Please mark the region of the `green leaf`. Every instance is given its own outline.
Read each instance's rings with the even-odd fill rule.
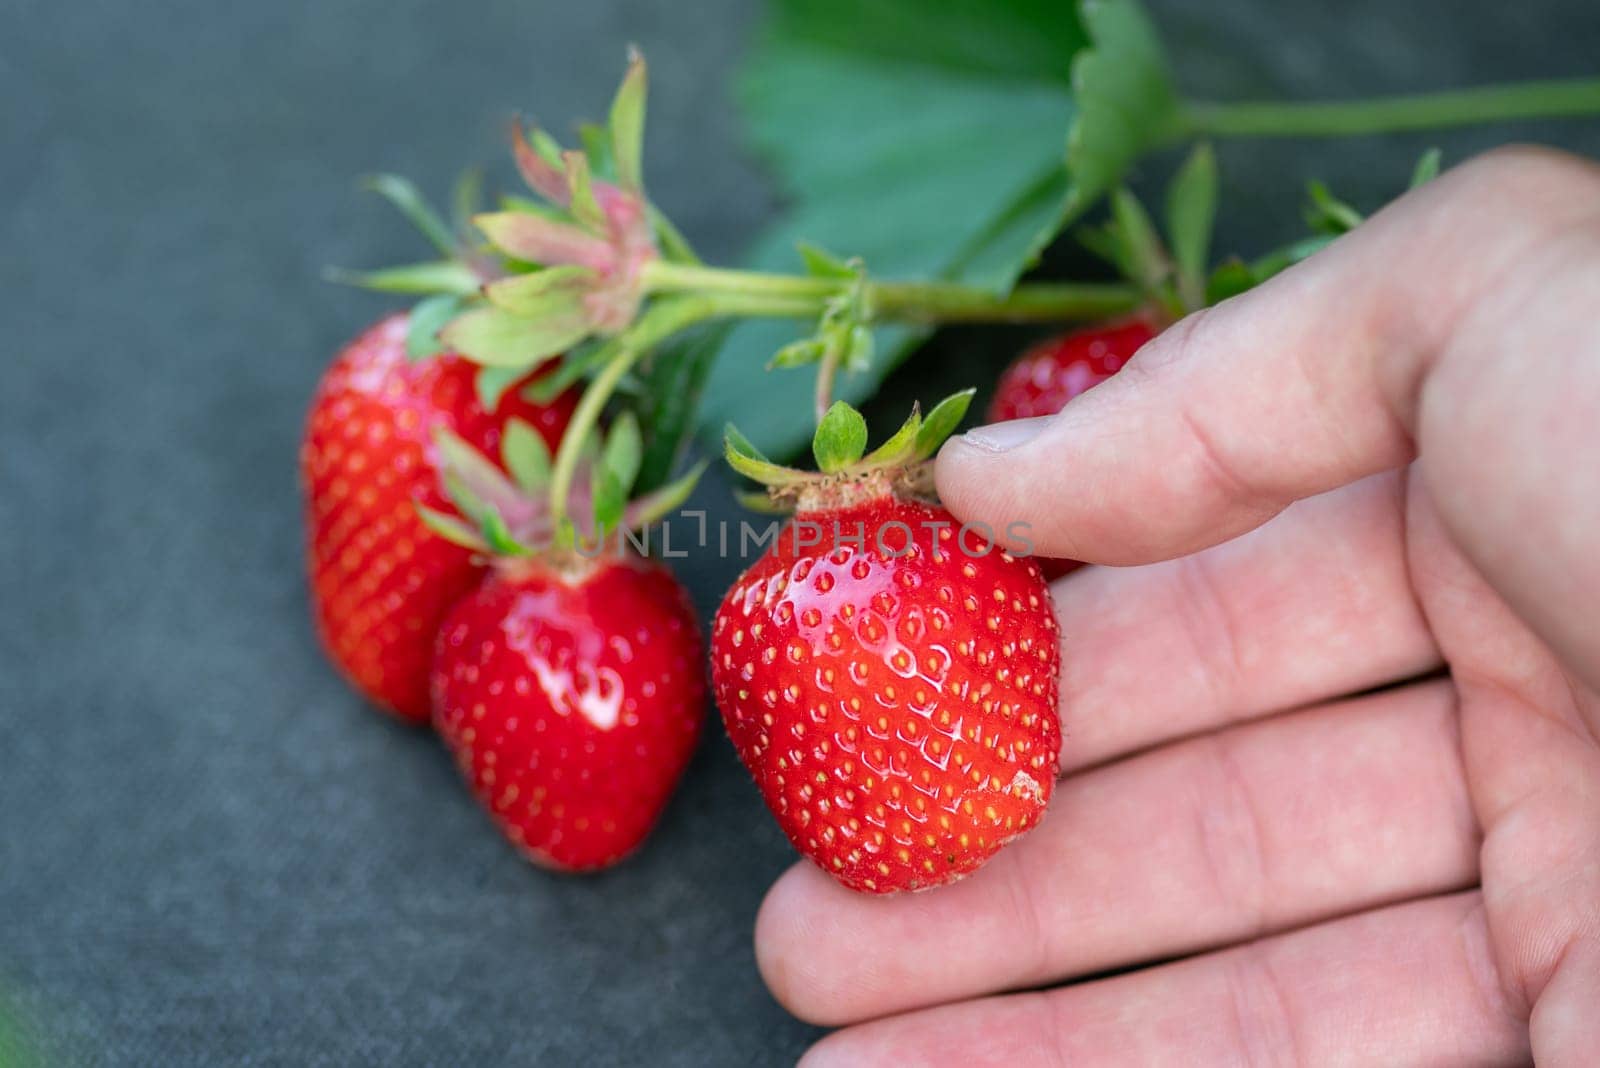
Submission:
[[[625,498],[636,481],[642,460],[643,446],[639,423],[636,416],[630,411],[624,411],[614,422],[606,439],[602,453],[601,466],[612,475]]]
[[[1442,155],[1440,148],[1435,147],[1427,150],[1419,159],[1415,167],[1407,189],[1414,189],[1438,176],[1441,167]]]
[[[642,188],[642,159],[647,90],[647,68],[642,56],[634,51],[630,56],[628,70],[611,106],[608,122],[611,152],[619,183],[625,189],[636,192]]]
[[[458,296],[440,295],[427,298],[414,305],[410,312],[407,329],[406,350],[407,357],[414,361],[422,360],[443,351],[445,347],[438,337],[439,331],[462,310],[463,302]]]
[[[456,317],[441,332],[442,340],[453,349],[482,365],[530,370],[584,338],[592,329],[581,312],[538,319],[523,318],[497,308],[478,308]]]
[[[690,436],[696,428],[693,422],[710,368],[728,332],[728,324],[718,323],[694,328],[674,336],[653,351],[640,371],[643,387],[638,408],[645,448],[637,484],[641,491],[650,491],[663,484],[676,466]]]
[[[424,526],[453,544],[479,552],[487,552],[491,549],[484,537],[468,523],[457,517],[426,506],[419,501],[414,501],[413,505]]]
[[[515,315],[532,318],[560,315],[582,314],[581,297],[597,278],[596,273],[585,267],[567,265],[542,269],[527,274],[515,275],[495,281],[483,288],[490,303]]]
[[[1072,184],[1067,199],[1067,214],[1078,214],[1118,182],[1138,156],[1170,134],[1178,115],[1178,99],[1172,84],[1164,52],[1152,24],[1136,0],[1084,0],[1080,15],[1093,46],[1079,53],[1072,63],[1072,80],[1078,111],[1067,142],[1067,168]]]
[[[385,198],[411,222],[441,254],[448,258],[454,257],[458,251],[456,239],[450,227],[427,202],[415,185],[407,179],[393,174],[378,174],[362,179],[361,186],[364,190],[376,193]]]
[[[426,262],[370,271],[355,271],[338,268],[328,268],[323,274],[328,281],[381,292],[413,294],[441,294],[470,295],[479,288],[481,281],[472,271],[459,262],[451,260]]]
[[[460,174],[453,185],[451,201],[451,222],[458,237],[471,234],[471,218],[480,211],[483,197],[484,174],[481,168],[470,168]]]
[[[864,417],[846,401],[835,401],[818,423],[813,439],[813,453],[820,470],[826,473],[838,472],[860,460],[867,444],[868,432]]]
[[[935,454],[945,440],[957,427],[965,415],[975,394],[976,389],[969,389],[948,396],[938,403],[924,419],[916,435],[914,455],[919,459],[925,459]]]
[[[756,244],[752,266],[792,271],[794,247],[803,237],[833,251],[838,258],[860,257],[877,278],[942,278],[1006,291],[1060,229],[1120,178],[1135,155],[1165,133],[1176,108],[1158,47],[1132,0],[1097,4],[1089,19],[1102,60],[1085,69],[1073,70],[1088,38],[1070,0],[873,0],[772,0],[769,17],[743,69],[738,95],[751,142],[780,178],[792,211]],[[793,452],[805,442],[811,424],[807,407],[763,377],[767,358],[796,337],[792,323],[742,323],[733,333],[706,389],[706,427],[740,417],[774,454]],[[925,331],[896,326],[875,331],[877,357],[866,371],[840,376],[836,393],[851,402],[863,401]],[[1089,90],[1077,108],[1072,87],[1075,75]]]
[[[1180,299],[1189,311],[1204,305],[1210,244],[1215,220],[1218,195],[1218,179],[1215,156],[1208,144],[1201,144],[1194,149],[1167,187],[1166,224],[1172,255],[1176,265]]]
[[[552,458],[545,440],[530,424],[521,419],[513,418],[508,421],[503,432],[501,452],[503,464],[519,488],[531,496],[542,492],[548,484],[551,474]]]

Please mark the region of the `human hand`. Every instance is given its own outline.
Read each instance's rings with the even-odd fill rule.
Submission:
[[[801,1018],[846,1027],[812,1049],[806,1065],[1351,1064],[1596,1064],[1600,1042],[1600,167],[1549,152],[1514,149],[1476,160],[1411,193],[1317,256],[1250,293],[1188,318],[1146,347],[1122,373],[1053,417],[979,429],[947,445],[937,467],[942,499],[964,520],[1030,523],[1037,552],[1123,566],[1083,569],[1054,588],[1063,634],[1063,779],[1045,823],[962,884],[886,900],[850,893],[808,864],[797,864],[771,889],[756,926],[757,960],[774,995]],[[1427,674],[1444,665],[1449,675],[1351,696]]]

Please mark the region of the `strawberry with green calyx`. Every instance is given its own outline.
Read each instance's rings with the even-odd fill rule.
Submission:
[[[843,401],[829,407],[812,444],[820,472],[810,473],[773,464],[730,426],[725,451],[733,468],[767,486],[771,501],[794,509],[794,519],[724,598],[711,631],[713,687],[728,735],[786,835],[799,851],[851,889],[881,894],[940,885],[974,871],[1007,842],[1038,824],[1053,789],[1061,743],[1057,709],[1059,635],[1047,587],[1035,563],[992,545],[993,532],[971,531],[924,495],[929,484],[927,460],[959,422],[972,396],[970,390],[942,401],[924,420],[916,411],[886,443],[867,454],[865,421]]]
[[[413,359],[414,314],[385,317],[342,350],[318,382],[301,441],[299,465],[304,508],[311,605],[319,637],[334,665],[371,701],[405,720],[425,723],[429,716],[428,675],[437,624],[452,604],[481,580],[484,570],[469,552],[432,534],[417,516],[412,503],[444,504],[434,434],[448,432],[480,449],[498,449],[508,423],[544,442],[559,441],[578,400],[570,391],[536,403],[516,388],[486,404],[474,386],[478,368],[457,355],[444,352]]]
[[[551,525],[546,492],[552,461],[539,436],[513,426],[504,437],[503,469],[459,440],[441,435],[448,484],[459,515],[418,506],[433,530],[493,560],[492,572],[479,588],[460,599],[439,628],[432,674],[435,725],[478,799],[514,846],[539,865],[567,871],[595,870],[614,864],[639,846],[659,818],[694,750],[703,718],[705,689],[700,635],[686,594],[668,570],[629,551],[617,529],[622,524],[642,526],[682,504],[698,471],[629,506],[625,500],[641,455],[637,425],[627,413],[615,422],[603,446],[586,456],[594,539],[560,538]]]

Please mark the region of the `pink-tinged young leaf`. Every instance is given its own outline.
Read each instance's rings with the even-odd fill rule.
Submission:
[[[520,121],[513,122],[512,133],[513,156],[520,174],[529,187],[553,203],[565,207],[569,200],[569,191],[565,177],[560,169],[547,160],[531,145]]]
[[[517,258],[547,266],[576,265],[602,272],[610,270],[615,263],[615,253],[606,242],[574,226],[522,212],[495,212],[474,216],[474,223],[498,248]]]
[[[498,280],[484,287],[484,294],[492,304],[516,315],[531,318],[567,314],[579,308],[582,295],[598,278],[594,271],[584,267],[561,266]]]

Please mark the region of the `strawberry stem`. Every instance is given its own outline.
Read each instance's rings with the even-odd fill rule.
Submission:
[[[1178,123],[1179,136],[1333,137],[1434,129],[1511,120],[1600,114],[1600,78],[1526,82],[1428,93],[1342,101],[1294,102],[1197,102],[1186,105]]]
[[[1142,298],[1134,287],[1117,283],[1027,283],[1003,293],[952,282],[904,282],[868,280],[864,282],[866,299],[876,320],[924,323],[953,322],[1022,322],[1094,319],[1125,313],[1137,307]],[[748,299],[741,311],[729,313],[755,317],[807,318],[821,314],[829,301],[846,293],[856,280],[750,271],[653,261],[643,269],[643,289],[648,293],[736,294]]]

